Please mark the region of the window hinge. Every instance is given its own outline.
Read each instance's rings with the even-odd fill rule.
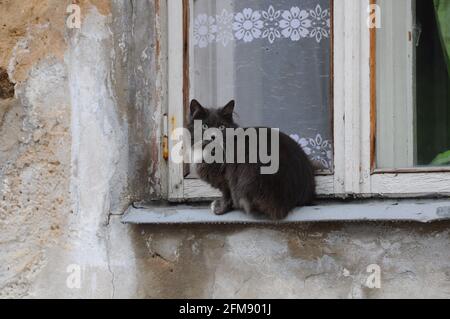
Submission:
[[[163,143],[162,147],[163,151],[163,157],[165,161],[168,161],[169,157],[169,152],[168,129],[168,118],[167,114],[164,114],[163,119],[163,138],[162,143]]]

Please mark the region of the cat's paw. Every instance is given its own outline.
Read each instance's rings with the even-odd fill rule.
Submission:
[[[221,199],[217,200],[216,200],[211,203],[211,211],[216,215],[223,215],[230,211],[231,211],[232,208],[228,205]]]

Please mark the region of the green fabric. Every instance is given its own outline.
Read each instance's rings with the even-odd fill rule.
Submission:
[[[441,39],[444,50],[444,54],[446,58],[446,60],[449,78],[450,76],[450,0],[434,0],[434,5],[438,24],[440,32]]]

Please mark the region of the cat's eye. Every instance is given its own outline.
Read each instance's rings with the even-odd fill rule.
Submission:
[[[203,124],[202,128],[205,130],[207,130],[209,128],[207,124]]]
[[[222,125],[218,128],[222,131],[223,131],[227,128],[223,125]]]

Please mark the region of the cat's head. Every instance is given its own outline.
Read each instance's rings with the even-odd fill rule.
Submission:
[[[188,130],[189,128],[191,139],[191,144],[194,148],[194,162],[197,162],[197,158],[200,159],[200,155],[202,156],[202,160],[209,156],[216,156],[216,150],[214,147],[209,154],[204,154],[203,150],[211,143],[217,146],[218,142],[220,146],[219,148],[226,152],[226,143],[224,143],[226,136],[226,129],[238,127],[233,118],[235,104],[234,100],[223,107],[215,108],[205,108],[196,100],[192,100],[190,107],[190,116]],[[196,147],[201,145],[202,146],[200,154],[196,152]]]
[[[194,125],[194,121],[202,121],[202,127],[204,131],[209,128],[213,128],[221,130],[225,130],[227,128],[237,128],[238,126],[234,121],[234,117],[233,117],[235,105],[235,101],[233,100],[231,101],[223,107],[217,108],[206,108],[201,105],[197,100],[192,100],[190,107],[190,120],[189,129],[192,130]]]

